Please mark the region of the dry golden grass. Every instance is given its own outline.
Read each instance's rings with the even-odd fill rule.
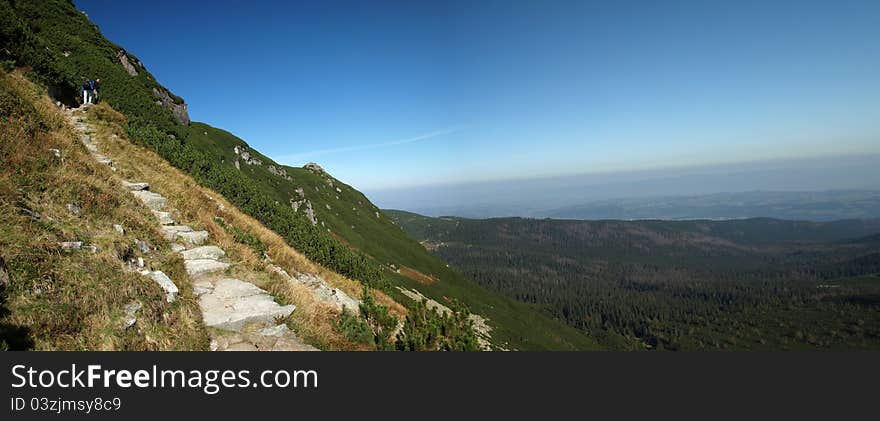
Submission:
[[[437,281],[434,277],[426,275],[414,269],[404,265],[401,265],[399,270],[401,275],[420,283],[424,285],[431,285]]]
[[[310,290],[301,284],[287,280],[266,270],[266,263],[248,246],[238,243],[214,218],[222,218],[226,224],[257,237],[265,245],[272,264],[279,266],[290,274],[310,273],[319,275],[331,285],[355,297],[360,297],[362,290],[361,284],[314,263],[286,243],[283,238],[253,218],[239,211],[217,192],[200,186],[189,176],[172,166],[152,151],[131,143],[118,125],[122,117],[105,104],[89,108],[90,121],[98,124],[99,138],[106,139],[101,146],[102,152],[113,160],[121,177],[127,180],[149,182],[152,189],[169,199],[169,208],[176,209],[175,221],[183,221],[194,228],[207,230],[211,235],[211,241],[226,251],[228,259],[235,263],[232,272],[238,278],[252,282],[268,290],[281,300],[298,306],[289,320],[294,331],[309,343],[324,349],[367,349],[362,345],[351,343],[334,330],[333,323],[338,317],[336,309],[317,301]],[[371,291],[375,298],[399,317],[405,316],[406,308],[380,291]]]

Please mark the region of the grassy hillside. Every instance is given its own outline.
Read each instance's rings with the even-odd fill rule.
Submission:
[[[245,142],[227,132],[199,123],[190,123],[179,118],[184,101],[160,85],[134,55],[103,37],[97,27],[68,0],[49,0],[38,2],[18,2],[0,0],[0,43],[4,47],[0,61],[6,68],[29,67],[28,76],[46,86],[54,99],[75,106],[79,85],[87,78],[102,78],[101,100],[125,115],[124,132],[132,141],[153,151],[203,186],[214,190],[228,199],[231,204],[256,219],[310,259],[340,274],[372,287],[382,288],[403,304],[415,304],[392,286],[415,289],[442,304],[458,300],[489,320],[494,344],[502,347],[520,349],[595,349],[596,342],[577,331],[535,312],[531,308],[488,291],[461,276],[424,249],[393,224],[359,192],[317,169],[283,167],[247,147]],[[417,280],[434,279],[430,286]]]
[[[154,217],[112,179],[109,168],[96,162],[89,156],[58,110],[39,89],[20,76],[0,72],[0,258],[7,266],[0,269],[8,278],[8,285],[0,285],[0,349],[83,350],[202,350],[208,348],[208,339],[196,301],[186,283],[182,260],[168,248],[156,226]],[[179,300],[167,304],[162,289],[127,266],[124,260],[147,256],[155,269],[163,271],[182,288]],[[125,306],[141,302],[136,327],[126,329],[122,324]],[[137,239],[152,247],[146,253],[135,245]],[[62,242],[82,242],[78,248],[65,248]],[[124,232],[116,231],[114,224],[124,226]]]
[[[877,238],[880,226],[877,220],[853,220],[821,223],[764,219],[723,221],[587,221],[511,218],[486,219],[432,218],[401,211],[385,211],[415,237],[475,281],[495,291],[536,306],[599,339],[609,347],[645,347],[653,349],[880,349],[880,249]]]

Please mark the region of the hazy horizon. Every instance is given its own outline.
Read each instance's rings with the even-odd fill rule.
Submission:
[[[803,192],[845,190],[880,190],[880,154],[873,155],[791,160],[768,160],[742,163],[622,172],[609,172],[559,177],[505,180],[479,183],[463,183],[428,185],[394,189],[365,189],[364,193],[381,208],[405,210],[430,216],[488,217],[499,216],[542,216],[548,211],[568,206],[599,202],[605,200],[698,195],[760,191]]]

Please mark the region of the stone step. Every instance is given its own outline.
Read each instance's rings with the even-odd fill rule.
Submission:
[[[145,182],[130,182],[123,180],[122,185],[127,189],[133,191],[149,190],[149,184]]]
[[[184,260],[203,259],[219,259],[225,256],[225,252],[219,247],[212,245],[207,245],[180,252]]]
[[[164,237],[169,241],[173,241],[177,238],[177,234],[183,232],[192,232],[193,230],[192,228],[186,225],[166,225],[161,227]]]
[[[179,291],[177,287],[170,278],[161,271],[146,271],[146,270],[141,273],[156,282],[166,293],[166,301],[170,303],[176,300]]]
[[[94,156],[97,161],[102,164],[108,165],[112,165],[112,160],[101,154],[95,152]]]
[[[199,298],[199,303],[206,326],[229,331],[240,331],[245,324],[258,323],[263,323],[267,325],[275,325],[275,319],[289,316],[294,310],[296,306],[290,305],[282,306],[275,302],[271,295],[254,285],[237,279],[225,278],[211,284],[210,290],[200,283],[200,288],[204,288]]]
[[[175,222],[171,216],[170,212],[165,212],[161,211],[151,210],[154,215],[157,219],[160,225],[171,225],[175,223]]]
[[[203,244],[209,237],[209,233],[206,231],[193,231],[189,232],[177,232],[177,239],[189,245],[193,246],[197,246]]]
[[[191,277],[213,273],[226,270],[230,265],[230,264],[211,259],[193,259],[189,260],[185,260],[184,265],[187,272]]]
[[[167,202],[167,199],[160,195],[149,191],[142,191],[132,191],[131,193],[144,203],[148,207],[153,210],[161,211],[165,206]]]

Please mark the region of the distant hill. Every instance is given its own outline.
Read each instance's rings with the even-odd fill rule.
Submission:
[[[761,217],[795,220],[824,221],[863,218],[880,218],[880,191],[858,190],[834,190],[830,191],[802,192],[760,191],[698,195],[605,200],[536,212],[536,216],[571,219],[734,219]]]
[[[599,339],[610,348],[695,349],[880,349],[880,219],[826,222],[789,221],[765,218],[719,221],[604,220],[594,221],[513,218],[473,219],[450,217],[433,218],[402,211],[385,211],[429,249],[485,287],[538,307]]]

